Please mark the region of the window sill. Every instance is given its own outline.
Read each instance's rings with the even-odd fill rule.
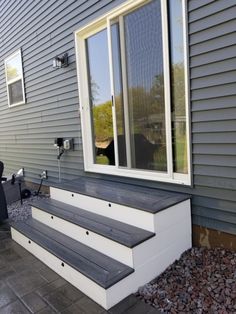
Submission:
[[[175,173],[174,172],[173,177],[171,177],[166,173],[159,172],[155,171],[147,171],[139,170],[131,169],[133,170],[118,168],[114,166],[102,165],[95,165],[89,166],[89,167],[85,165],[85,171],[88,172],[98,173],[102,174],[118,176],[123,177],[139,179],[144,180],[154,181],[168,183],[191,186],[191,178],[189,174],[185,174]]]
[[[8,107],[10,108],[22,105],[26,104],[26,102],[24,101],[10,105],[9,103]]]

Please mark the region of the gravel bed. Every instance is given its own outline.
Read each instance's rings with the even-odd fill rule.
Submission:
[[[8,204],[8,208],[9,222],[14,221],[14,222],[19,221],[21,221],[27,219],[30,215],[31,217],[31,207],[29,204],[38,199],[48,198],[50,196],[46,195],[39,195],[37,196],[31,196],[30,198],[26,199],[23,200],[23,204],[22,205],[20,200],[9,205]]]
[[[183,253],[180,259],[176,261],[169,267],[158,277],[150,283],[140,288],[136,296],[155,307],[161,312],[168,313],[194,313],[198,314],[202,313],[223,314],[236,314],[236,252],[219,248],[212,249],[202,248],[193,248]]]

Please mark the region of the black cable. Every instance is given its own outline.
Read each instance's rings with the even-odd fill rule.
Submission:
[[[42,185],[44,178],[41,178],[40,184],[37,192],[36,193],[37,197],[39,195]]]
[[[21,185],[21,181],[20,179],[18,185],[19,183],[19,190],[20,194],[21,206],[23,203],[22,194]]]

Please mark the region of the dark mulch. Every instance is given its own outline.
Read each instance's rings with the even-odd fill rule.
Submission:
[[[174,263],[163,273],[157,278],[150,283],[140,288],[136,295],[140,299],[160,310],[161,312],[170,313],[194,313],[198,314],[202,313],[223,314],[227,314],[231,313],[236,314],[236,252],[219,248],[212,249],[202,248],[193,248],[183,253],[179,260]]]

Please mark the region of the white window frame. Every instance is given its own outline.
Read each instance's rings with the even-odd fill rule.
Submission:
[[[22,54],[21,49],[19,49],[6,58],[4,63],[5,65],[5,73],[7,90],[8,104],[9,108],[14,107],[20,105],[25,104],[25,97],[24,80],[23,71],[22,58]],[[21,70],[20,75],[13,79],[9,80],[7,78],[7,62],[8,62],[17,55],[19,55],[21,61],[21,65],[20,70]],[[21,80],[22,84],[22,88],[23,100],[17,103],[10,104],[9,86],[10,85],[18,81]]]
[[[103,29],[107,29],[109,39],[110,39],[110,21],[115,18],[149,1],[145,0],[129,0],[101,17],[74,32],[75,40],[76,57],[78,84],[80,105],[81,127],[83,144],[84,164],[84,170],[90,172],[113,175],[121,176],[154,181],[167,182],[186,185],[191,185],[191,170],[190,147],[190,120],[189,97],[188,53],[187,28],[187,0],[182,0],[183,13],[184,35],[185,83],[186,115],[187,158],[188,166],[188,174],[174,173],[173,170],[172,139],[171,130],[171,102],[170,79],[168,31],[167,6],[167,0],[160,0],[161,4],[163,49],[164,81],[166,132],[167,158],[167,173],[150,170],[132,169],[123,168],[118,166],[95,164],[93,158],[93,142],[89,95],[89,86],[88,73],[87,69],[85,40],[92,35],[96,34]],[[116,128],[114,128],[114,144],[116,161],[118,155],[116,133]],[[113,84],[112,65],[109,61],[110,66],[111,88],[111,96],[114,95]],[[111,61],[111,41],[108,40],[109,57]],[[112,105],[113,123],[115,122],[115,107]]]

